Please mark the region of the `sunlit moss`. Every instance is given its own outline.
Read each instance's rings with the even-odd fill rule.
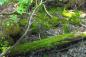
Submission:
[[[69,17],[71,17],[76,14],[75,13],[75,12],[64,10],[62,14],[63,14],[63,16],[71,18]]]
[[[54,36],[49,38],[41,39],[43,40],[34,41],[30,43],[26,43],[18,45],[16,48],[12,49],[12,53],[15,53],[16,50],[19,54],[20,53],[30,51],[39,49],[44,48],[51,48],[55,45],[60,44],[62,43],[58,42],[64,39],[69,37],[73,37],[75,35],[71,34],[63,34],[65,35]]]
[[[12,55],[13,54],[16,54],[16,50],[18,55],[18,53],[23,53],[32,51],[40,49],[46,49],[54,47],[55,45],[59,45],[64,44],[71,42],[70,38],[71,39],[75,39],[81,37],[86,37],[86,33],[82,32],[83,33],[70,33],[56,36],[54,36],[40,40],[34,41],[30,43],[26,43],[17,45],[16,47],[11,50]],[[67,40],[68,39],[70,40]]]

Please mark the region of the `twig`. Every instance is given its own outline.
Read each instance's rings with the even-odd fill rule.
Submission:
[[[35,0],[36,6],[38,5],[38,1],[36,0]]]
[[[48,16],[52,18],[53,17],[47,10],[45,5],[43,4],[44,9]]]

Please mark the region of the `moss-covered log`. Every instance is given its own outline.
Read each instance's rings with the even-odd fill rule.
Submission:
[[[30,43],[26,43],[17,45],[16,47],[11,50],[11,53],[12,55],[17,54],[24,53],[37,50],[42,49],[46,49],[54,47],[55,45],[59,45],[68,43],[75,39],[79,39],[80,37],[84,37],[85,39],[86,35],[86,32],[81,32],[83,33],[74,33],[66,34],[55,36],[49,37],[51,38],[47,38],[40,40],[34,41]]]

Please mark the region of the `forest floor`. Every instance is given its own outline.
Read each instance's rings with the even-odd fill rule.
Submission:
[[[59,47],[58,46],[51,50],[46,51],[42,52],[38,52],[34,53],[31,54],[32,57],[86,57],[86,40],[82,38],[81,40],[77,42],[73,42],[70,44],[69,44]],[[84,31],[86,30],[86,29],[85,25],[86,27],[86,14],[84,13],[81,15],[82,19],[83,21],[84,19],[84,28],[83,25],[80,27],[76,26],[72,29],[76,29],[74,30],[79,29],[79,31]],[[83,29],[84,29],[85,30],[83,30]],[[27,56],[26,55],[26,57],[27,57]]]
[[[86,57],[86,40],[82,38],[81,40],[75,41],[71,43],[62,46],[57,46],[49,50],[45,50],[45,51],[37,51],[37,52],[33,52],[30,54],[27,53],[27,54],[21,56],[21,57]],[[86,27],[85,26],[86,26],[86,14],[84,13],[81,15],[81,18],[82,18],[84,24],[81,26],[79,28],[78,26],[71,26],[73,30],[77,30],[78,29],[78,31],[86,31]],[[53,29],[52,31],[50,30],[52,34],[55,34],[56,33],[56,30],[54,31]],[[57,34],[60,33],[57,31]],[[17,56],[18,56],[18,55]],[[20,56],[20,55],[19,55]]]
[[[21,55],[17,55],[13,57],[86,57],[86,40],[82,38],[81,40],[75,41],[65,45],[61,46],[57,46],[49,50],[40,51],[40,50],[36,52],[32,52],[31,54],[27,53]],[[86,15],[84,12],[81,16],[82,20],[84,20],[84,24],[80,27],[77,26],[71,27],[75,30],[79,29],[77,30],[81,31],[86,31],[86,26],[85,28],[86,22]],[[57,30],[54,31],[53,29],[51,32],[53,35],[56,31]],[[33,38],[32,36],[31,38]],[[58,31],[58,33],[59,33],[59,32]]]
[[[16,55],[13,57],[86,57],[86,42],[82,37],[82,41],[81,39],[80,41],[69,44],[65,45],[60,47],[60,46],[55,47],[50,50],[41,51],[33,52],[30,54],[29,53],[20,55]],[[82,20],[84,24],[81,25],[83,26],[78,27],[80,26],[76,26],[70,25],[70,26],[73,30],[77,30],[78,28],[78,31],[86,31],[86,15],[84,12],[81,16]],[[54,29],[48,31],[52,34],[57,34],[61,31],[59,30],[52,30]],[[6,16],[1,18],[0,19],[7,18],[6,17]],[[10,11],[12,10],[13,11],[11,6],[11,10],[7,9]],[[34,37],[32,36],[31,38],[34,38],[35,36]],[[4,12],[6,11],[2,11],[0,12]],[[2,9],[1,8],[1,10],[2,10]],[[1,15],[0,14],[0,16],[1,16]],[[1,21],[2,20],[0,20],[0,21]],[[58,31],[59,31],[59,32],[58,33]],[[38,36],[37,37],[38,39]],[[33,39],[33,40],[34,40],[35,39]]]

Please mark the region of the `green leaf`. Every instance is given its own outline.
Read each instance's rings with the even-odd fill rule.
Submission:
[[[17,9],[15,10],[20,14],[25,13],[27,9],[28,9],[30,5],[32,0],[18,0],[18,4],[19,4]]]

